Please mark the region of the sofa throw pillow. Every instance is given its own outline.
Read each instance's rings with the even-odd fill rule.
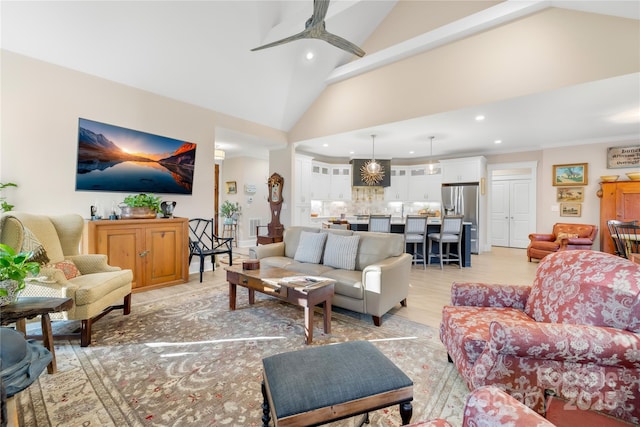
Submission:
[[[50,267],[61,270],[64,274],[67,280],[72,279],[81,275],[81,274],[74,262],[70,260],[65,260],[54,264],[51,264]]]
[[[351,270],[355,270],[356,258],[360,236],[358,235],[346,236],[336,235],[332,233],[328,234],[327,241],[324,253],[324,265],[340,269]]]
[[[324,233],[317,233],[302,231],[300,237],[298,246],[295,253],[294,260],[299,262],[319,264],[322,256],[327,235]]]
[[[566,233],[561,232],[557,235],[555,243],[558,244],[560,244],[563,238],[577,238],[578,236],[578,234]]]
[[[28,228],[23,226],[24,233],[22,246],[21,251],[28,252],[32,252],[32,256],[28,260],[28,262],[36,262],[43,265],[48,263],[50,260],[44,248],[40,242],[32,232]]]

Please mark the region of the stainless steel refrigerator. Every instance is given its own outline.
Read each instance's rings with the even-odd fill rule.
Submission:
[[[471,253],[478,254],[479,250],[479,183],[462,183],[460,184],[442,184],[442,210],[443,214],[460,215],[464,215],[464,222],[471,222],[471,249]]]

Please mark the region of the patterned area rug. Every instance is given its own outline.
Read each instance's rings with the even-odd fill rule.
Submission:
[[[239,289],[238,310],[228,311],[228,294],[226,285],[211,286],[205,282],[201,289],[133,306],[131,316],[122,316],[121,312],[112,312],[94,325],[92,346],[82,349],[77,341],[56,341],[58,373],[49,376],[45,371],[34,384],[17,397],[18,415],[22,426],[262,426],[261,361],[266,356],[304,348],[303,309],[256,293],[256,304],[249,308],[246,290]],[[323,334],[321,313],[316,310],[313,346],[356,340],[370,340],[414,381],[413,422],[442,416],[459,427],[465,399],[468,391],[452,364],[448,363],[445,351],[434,329],[391,315],[385,316],[382,327],[374,327],[370,318],[343,310],[334,310],[331,334]],[[400,426],[399,410],[395,406],[370,413],[371,426]],[[329,424],[340,427],[357,425],[358,417]]]

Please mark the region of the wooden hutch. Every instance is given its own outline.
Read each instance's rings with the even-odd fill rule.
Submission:
[[[600,207],[600,250],[611,254],[615,253],[614,247],[606,221],[613,219],[624,221],[633,220],[640,220],[640,181],[618,181],[614,182],[601,182],[602,192]]]

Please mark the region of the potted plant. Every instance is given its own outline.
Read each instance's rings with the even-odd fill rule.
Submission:
[[[130,195],[125,198],[122,205],[120,206],[121,210],[121,218],[130,219],[145,219],[156,218],[157,213],[161,211],[161,197],[150,194],[141,193],[136,195]]]
[[[238,202],[233,203],[227,200],[220,206],[220,213],[224,218],[224,224],[233,224],[234,220],[237,220],[237,216],[239,215],[240,211],[240,206]]]
[[[4,244],[0,244],[0,306],[13,302],[17,297],[19,292],[25,288],[25,279],[29,274],[36,275],[40,272],[40,264],[28,261],[33,254],[32,252],[17,252],[9,246]]]
[[[0,197],[0,211],[5,212],[11,211],[13,209],[14,205],[12,205],[7,202],[5,197]],[[9,182],[10,183],[0,183],[0,191],[5,188],[8,187],[17,187],[17,184]]]

